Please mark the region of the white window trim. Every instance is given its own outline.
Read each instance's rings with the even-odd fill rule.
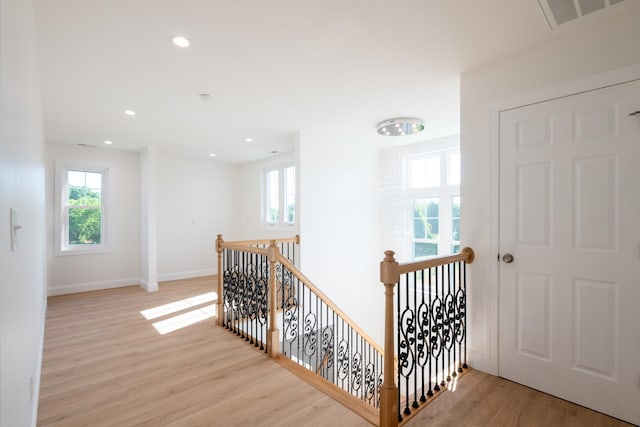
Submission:
[[[447,218],[451,221],[439,221],[439,235],[448,237],[438,239],[438,257],[451,253],[451,248],[457,241],[452,240],[452,198],[460,195],[460,185],[449,185],[448,181],[449,163],[449,153],[460,152],[459,144],[449,142],[435,147],[431,150],[427,149],[407,154],[404,158],[404,195],[411,206],[408,213],[407,222],[410,226],[408,243],[410,247],[408,252],[413,260],[420,260],[427,259],[434,256],[416,257],[415,252],[413,233],[413,204],[415,199],[422,199],[435,198],[439,200],[439,218]],[[440,186],[434,187],[410,187],[411,174],[410,167],[412,160],[431,157],[440,156]]]
[[[298,189],[298,169],[295,162],[284,162],[263,167],[261,178],[262,180],[261,203],[261,228],[270,230],[283,231],[289,231],[295,228],[299,218],[298,211],[298,200],[299,196]],[[278,187],[279,201],[278,199],[279,209],[279,220],[276,222],[270,222],[266,221],[268,209],[268,185],[267,174],[274,170],[278,170],[279,178]],[[286,200],[285,175],[285,170],[290,167],[295,167],[295,217],[294,222],[288,222],[284,221],[286,213],[285,198]]]
[[[77,160],[57,159],[55,165],[55,256],[78,255],[104,253],[111,252],[109,245],[109,191],[109,170],[112,165],[105,163]],[[66,206],[65,200],[68,198],[68,170],[77,170],[91,172],[97,172],[102,174],[101,202],[101,243],[94,245],[68,245],[68,233],[67,229],[68,225]]]

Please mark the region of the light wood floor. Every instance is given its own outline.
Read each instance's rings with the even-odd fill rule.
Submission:
[[[149,320],[142,316],[142,311],[210,292],[214,289],[214,279],[206,278],[162,283],[158,292],[148,293],[138,287],[132,287],[49,298],[46,325],[38,420],[40,426],[367,426],[367,422],[289,372],[224,329],[215,326],[213,318],[162,335],[153,327],[154,323],[203,309],[214,302],[206,302]],[[454,392],[445,393],[409,422],[408,426],[625,426],[629,425],[595,412],[513,383],[472,370],[459,381]]]
[[[449,427],[453,426],[480,427],[488,426],[497,427],[509,427],[513,426],[526,427],[632,427],[632,425],[591,410],[507,380],[480,372],[472,369],[462,377],[455,386],[450,386],[450,390],[442,394],[405,425],[410,426]]]
[[[213,318],[161,336],[151,324],[193,310],[187,309],[148,321],[141,315],[141,311],[212,291],[215,285],[211,277],[204,279],[162,283],[160,291],[148,294],[139,287],[124,288],[49,298],[46,325],[38,420],[38,426],[289,426],[370,426],[367,422],[224,329],[215,325]],[[196,307],[214,304],[209,302]]]

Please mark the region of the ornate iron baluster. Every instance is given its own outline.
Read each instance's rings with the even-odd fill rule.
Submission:
[[[425,288],[424,284],[425,280],[425,270],[421,270],[421,303],[417,309],[418,327],[418,332],[417,337],[418,347],[417,358],[418,364],[421,368],[421,376],[422,384],[420,400],[422,402],[426,402],[425,389],[425,366],[430,363],[430,347],[429,338],[430,320],[429,306],[425,300]],[[429,380],[429,391],[431,391],[430,382],[430,377]]]

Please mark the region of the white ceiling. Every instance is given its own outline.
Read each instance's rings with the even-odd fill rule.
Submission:
[[[210,152],[217,153],[216,162],[242,162],[269,156],[272,151],[290,151],[297,132],[319,130],[382,147],[456,134],[459,130],[459,74],[562,36],[621,12],[627,2],[551,31],[537,0],[180,0],[36,0],[36,21],[43,92],[46,136],[49,141],[102,146],[105,139],[113,140],[112,149],[139,149],[148,145],[189,156],[207,157]],[[375,134],[376,123],[398,116],[420,117],[425,120],[427,129],[418,136],[389,138]],[[172,35],[188,36],[192,46],[182,50],[171,43]],[[204,92],[212,94],[211,102],[203,102],[198,95]],[[135,118],[122,114],[127,108],[137,111]]]

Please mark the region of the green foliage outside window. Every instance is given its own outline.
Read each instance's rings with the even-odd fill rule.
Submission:
[[[69,186],[69,207],[68,211],[69,219],[69,244],[73,245],[90,244],[101,244],[101,193],[86,187]]]
[[[269,210],[268,217],[267,221],[270,222],[274,223],[278,221],[279,217],[279,210],[276,208],[270,207]]]
[[[418,199],[414,201],[414,257],[418,258],[421,257],[437,255],[438,251],[438,246],[437,242],[439,234],[439,203],[438,199]]]
[[[437,201],[432,199],[428,200],[416,200],[416,203],[414,207],[414,238],[419,239],[437,240],[439,233],[439,205]]]
[[[295,205],[293,204],[289,204],[287,207],[287,217],[286,222],[291,223],[295,222]]]

